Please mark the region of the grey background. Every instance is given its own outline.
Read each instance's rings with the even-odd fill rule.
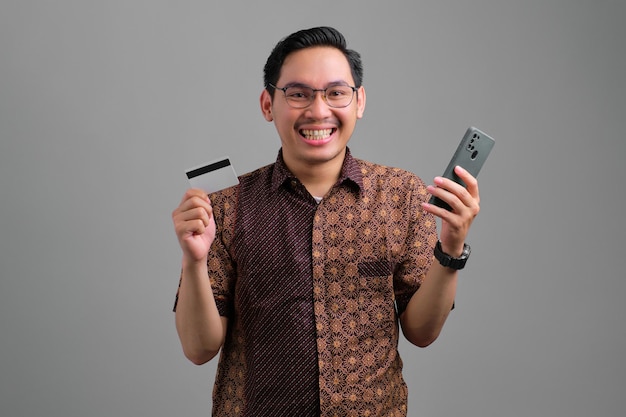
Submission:
[[[336,25],[364,58],[367,108],[350,145],[356,156],[412,170],[428,181],[441,172],[467,126],[476,125],[498,140],[480,176],[482,210],[468,238],[474,249],[468,269],[462,273],[456,308],[438,342],[425,350],[401,344],[409,390],[411,416],[623,416],[626,409],[626,331],[624,255],[626,223],[623,219],[626,143],[626,54],[624,49],[626,8],[624,1],[509,0],[390,2],[322,1],[225,2],[144,0],[75,1],[2,0],[0,12],[0,416],[208,416],[215,362],[197,368],[184,359],[176,335],[171,311],[181,257],[169,216],[187,187],[183,169],[229,154],[240,174],[274,161],[279,144],[273,125],[263,121],[258,105],[263,62],[278,39],[297,29],[323,24]]]

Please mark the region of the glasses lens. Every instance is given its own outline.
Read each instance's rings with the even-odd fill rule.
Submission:
[[[354,91],[351,87],[347,86],[340,85],[336,86],[328,87],[325,92],[326,100],[329,106],[334,107],[344,107],[348,106],[351,102],[353,98]]]
[[[314,96],[314,92],[312,88],[303,86],[295,86],[293,87],[288,87],[284,92],[287,100],[289,104],[296,108],[303,108],[308,106],[313,100]]]

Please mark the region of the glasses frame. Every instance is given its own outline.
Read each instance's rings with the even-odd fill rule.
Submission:
[[[329,107],[334,108],[344,108],[348,107],[354,101],[355,92],[358,97],[358,87],[352,86],[346,84],[342,84],[330,86],[323,89],[315,89],[311,87],[304,85],[300,85],[296,86],[294,85],[280,88],[275,85],[269,82],[268,85],[275,89],[282,91],[285,99],[288,105],[293,108],[298,109],[304,109],[310,106],[314,102],[317,92],[321,92],[323,100]],[[352,90],[352,95],[350,101],[346,105],[342,106],[338,106],[331,104],[328,100],[326,95],[326,91],[330,88],[331,89],[338,86],[347,87]],[[303,106],[294,106],[290,101],[286,93],[288,89],[294,87],[305,87],[311,89],[313,93],[311,96],[311,98],[307,104]]]

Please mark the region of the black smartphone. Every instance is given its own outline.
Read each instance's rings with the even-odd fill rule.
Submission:
[[[466,185],[454,172],[455,166],[459,165],[477,178],[479,172],[492,149],[495,143],[494,139],[480,130],[474,127],[469,127],[458,146],[457,149],[444,172],[442,176],[448,178],[465,187]],[[451,207],[447,203],[432,195],[430,203],[451,211]]]

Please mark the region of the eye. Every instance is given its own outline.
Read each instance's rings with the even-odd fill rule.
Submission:
[[[311,89],[291,87],[293,88],[289,88],[285,91],[287,99],[298,100],[307,100],[311,97],[312,93],[310,90]]]
[[[346,94],[346,92],[344,89],[336,88],[332,88],[328,90],[327,91],[327,96],[332,97],[340,97]]]
[[[341,99],[346,97],[350,97],[352,95],[352,91],[353,90],[348,87],[344,86],[339,86],[335,87],[329,87],[326,92],[326,97],[330,99]]]

